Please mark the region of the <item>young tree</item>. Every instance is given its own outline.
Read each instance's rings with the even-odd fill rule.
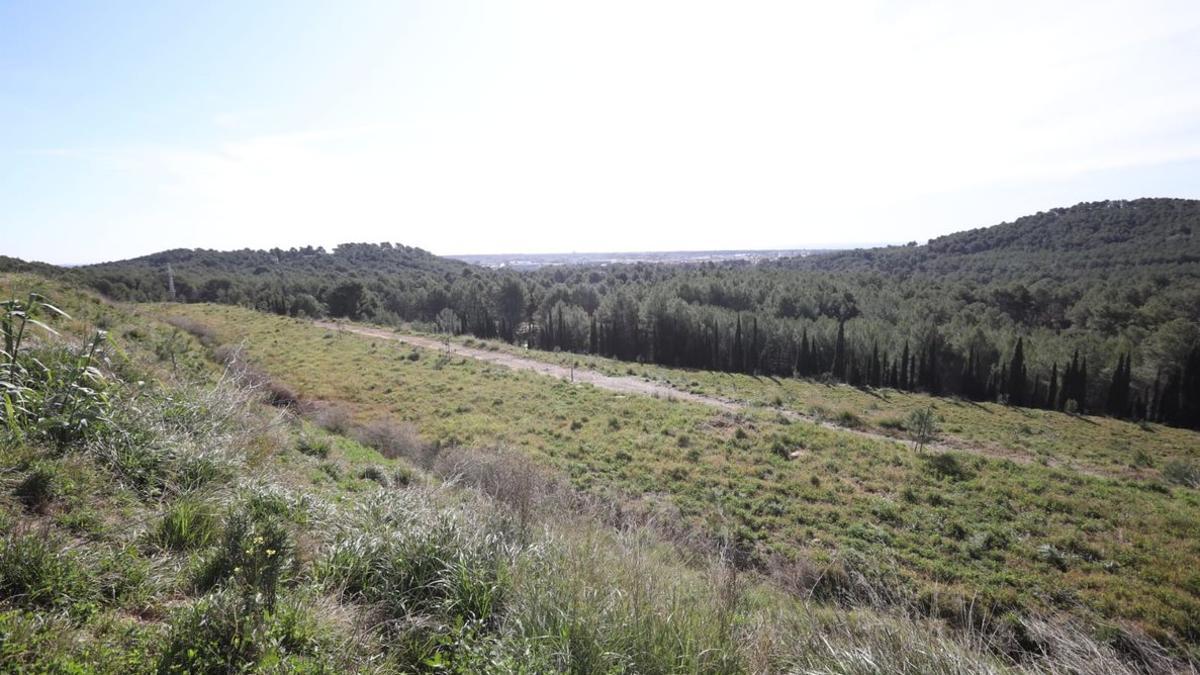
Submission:
[[[936,438],[938,432],[935,415],[931,406],[914,410],[909,416],[906,422],[906,427],[915,449],[920,453],[931,442]]]

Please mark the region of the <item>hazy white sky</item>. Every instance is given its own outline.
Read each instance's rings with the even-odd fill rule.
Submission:
[[[445,253],[744,248],[917,240],[1085,200],[1147,196],[1200,197],[1200,1],[970,2],[436,2],[3,3],[0,20],[0,254],[67,263],[119,258],[175,247],[239,248],[388,240]]]

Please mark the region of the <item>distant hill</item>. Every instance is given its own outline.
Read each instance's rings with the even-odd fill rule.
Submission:
[[[175,289],[174,299],[186,302],[204,301],[246,305],[278,313],[325,313],[317,300],[337,288],[356,283],[365,289],[442,287],[473,267],[466,263],[436,256],[422,249],[400,245],[347,243],[328,251],[319,246],[287,249],[220,251],[201,249],[175,249],[127,260],[83,266],[76,270],[92,287],[114,299],[140,301],[162,301],[170,298],[168,271],[169,265]],[[347,300],[355,305],[344,313],[356,317],[372,313],[357,306],[358,301],[374,300],[372,311],[383,311],[378,298],[363,292],[361,298]]]
[[[933,239],[927,244],[836,252],[789,262],[813,269],[832,271],[875,271],[907,275],[918,273],[966,277],[987,283],[1043,276],[1057,279],[1082,273],[1106,275],[1133,269],[1170,274],[1180,272],[1195,276],[1200,258],[1200,200],[1174,199],[1142,199],[1083,203],[1071,207],[1054,209],[994,226],[965,231]]]

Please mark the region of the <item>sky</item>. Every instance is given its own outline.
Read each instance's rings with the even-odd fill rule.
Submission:
[[[1200,1],[1184,0],[826,2],[482,1],[28,2],[0,1],[0,254],[64,264],[114,260],[177,247],[229,249],[392,241],[443,254],[785,248],[915,241],[1087,200],[1200,196]]]

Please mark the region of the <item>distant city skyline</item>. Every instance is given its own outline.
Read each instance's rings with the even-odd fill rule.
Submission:
[[[240,249],[392,241],[447,255],[534,253],[790,249],[920,241],[1085,201],[1200,195],[1200,3],[1192,1],[1017,3],[868,2],[723,4],[686,2],[581,4],[553,2],[217,2],[7,3],[0,11],[0,254],[66,265],[115,260],[173,248]]]

